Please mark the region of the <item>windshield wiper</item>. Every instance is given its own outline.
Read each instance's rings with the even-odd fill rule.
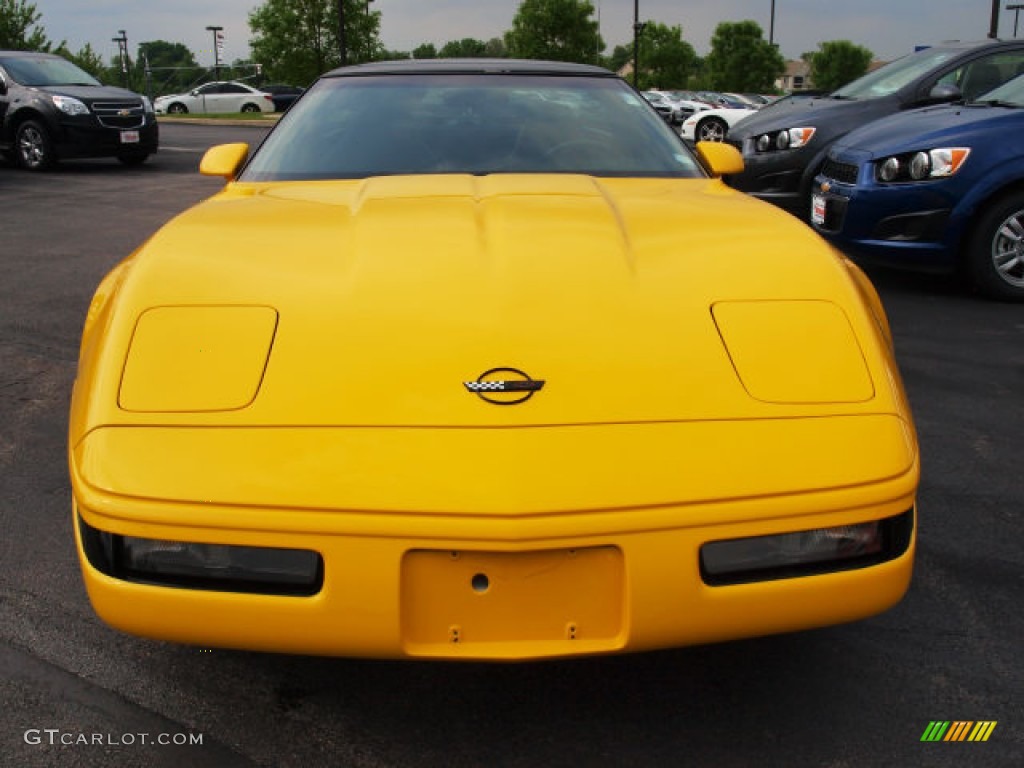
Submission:
[[[1013,108],[1018,109],[1024,107],[1024,104],[998,99],[991,99],[989,100],[983,99],[970,102],[971,105],[993,106],[996,107]]]

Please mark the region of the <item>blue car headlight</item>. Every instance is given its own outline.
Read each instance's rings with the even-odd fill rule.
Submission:
[[[875,167],[875,179],[883,183],[909,183],[951,177],[963,166],[971,152],[969,147],[944,147],[927,150],[908,152],[883,158]]]

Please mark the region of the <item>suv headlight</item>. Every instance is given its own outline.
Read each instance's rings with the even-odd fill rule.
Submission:
[[[951,147],[903,153],[886,157],[875,164],[875,179],[883,183],[904,183],[951,177],[962,167],[970,153],[970,148],[962,147]]]
[[[761,153],[780,150],[796,149],[804,146],[809,143],[816,131],[816,127],[805,126],[775,131],[759,135],[755,139],[755,149]]]
[[[70,115],[85,115],[89,114],[89,109],[84,103],[77,99],[71,97],[59,95],[50,95],[55,106],[64,113]]]

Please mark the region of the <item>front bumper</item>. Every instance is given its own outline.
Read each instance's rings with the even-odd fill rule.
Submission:
[[[854,258],[872,263],[917,271],[952,273],[957,265],[959,240],[964,232],[959,217],[954,214],[955,199],[943,194],[937,185],[903,185],[860,187],[817,177],[812,193],[819,195],[825,207],[825,221],[812,223],[815,229],[837,247]],[[822,192],[822,182],[828,182],[828,191]]]
[[[154,115],[148,115],[141,127],[130,131],[100,125],[92,118],[74,118],[62,122],[57,136],[56,147],[59,156],[66,159],[112,157],[120,155],[141,153],[152,154],[158,151],[159,137],[159,128]],[[127,133],[138,141],[124,142],[123,137]]]
[[[896,604],[909,586],[915,536],[883,563],[814,575],[711,587],[701,575],[699,549],[707,542],[846,525],[900,516],[913,508],[918,469],[910,428],[896,417],[817,418],[806,433],[791,424],[762,424],[755,440],[707,440],[697,424],[643,425],[633,437],[621,426],[502,430],[453,430],[435,438],[434,452],[388,451],[390,430],[198,430],[129,428],[96,430],[71,452],[76,534],[85,583],[95,611],[108,623],[127,632],[177,642],[268,651],[386,658],[525,659],[657,649],[818,627],[870,616]],[[259,594],[157,585],[105,575],[85,555],[79,520],[92,529],[121,536],[318,552],[322,560],[322,581],[311,595]],[[658,432],[702,446],[682,460],[637,451],[633,439],[658,440]],[[562,461],[530,460],[522,445],[553,432]],[[827,433],[844,446],[841,461],[814,456],[836,447],[813,437]],[[584,446],[606,445],[617,434],[623,450],[604,457]],[[407,430],[402,442],[428,439],[427,430]],[[586,463],[572,463],[567,443],[575,443]],[[880,450],[850,450],[864,440],[878,443]],[[474,455],[460,451],[460,442],[483,449]]]
[[[806,202],[803,175],[812,156],[808,147],[793,150],[759,153],[753,150],[753,137],[744,140],[731,142],[743,153],[744,169],[742,173],[725,177],[729,186],[773,204],[802,219],[807,219]]]

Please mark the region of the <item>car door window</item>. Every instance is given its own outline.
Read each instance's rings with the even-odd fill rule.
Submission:
[[[970,61],[943,75],[936,81],[935,85],[953,85],[959,88],[965,100],[974,101],[989,91],[1024,72],[1024,51],[1011,51],[983,56]]]

